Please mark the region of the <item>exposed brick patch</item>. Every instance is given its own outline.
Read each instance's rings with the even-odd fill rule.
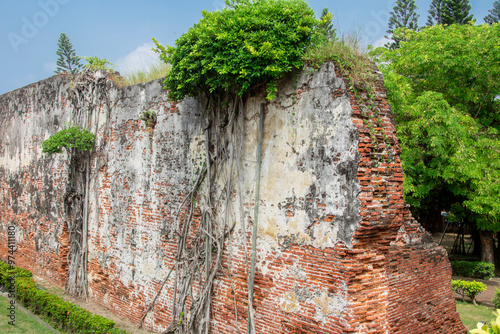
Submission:
[[[334,207],[333,194],[322,193],[320,185],[308,187],[302,194],[277,202],[266,201],[265,208],[279,217],[263,217],[269,221],[279,218],[289,228],[307,221],[303,230],[288,234],[269,222],[259,236],[258,268],[255,280],[254,303],[257,333],[466,333],[457,314],[449,283],[451,272],[445,251],[432,242],[427,234],[412,217],[403,200],[403,172],[399,157],[400,149],[382,81],[377,83],[373,108],[365,95],[360,102],[341,83],[341,74],[327,76],[322,69],[318,74],[304,74],[300,85],[281,100],[283,117],[276,110],[276,101],[267,105],[273,123],[285,122],[282,128],[298,126],[290,124],[294,102],[315,95],[317,91],[329,91],[329,101],[306,101],[302,104],[328,116],[325,105],[338,107],[335,101],[343,98],[353,111],[347,116],[355,131],[345,136],[358,152],[335,152],[324,149],[338,134],[332,133],[300,151],[300,143],[286,143],[291,149],[286,153],[299,177],[311,173],[311,180],[326,177],[320,172],[337,165],[340,177],[359,184],[359,193],[351,200],[360,206],[347,206],[346,212]],[[172,226],[188,214],[181,206],[196,172],[198,148],[204,147],[198,102],[190,99],[178,104],[169,102],[158,81],[149,84],[113,90],[115,107],[108,114],[104,105],[93,111],[97,126],[99,152],[93,158],[90,206],[88,283],[91,299],[137,324],[161,285],[174,260],[177,244]],[[18,227],[17,264],[63,287],[67,269],[68,235],[63,201],[68,174],[64,156],[47,157],[40,154],[41,143],[48,133],[54,133],[73,113],[68,98],[69,79],[56,76],[43,82],[0,96],[1,115],[10,126],[0,128],[12,138],[30,138],[18,145],[21,158],[9,151],[14,139],[0,138],[0,181],[2,185],[0,207],[0,257],[7,258],[7,226],[12,223]],[[244,245],[250,250],[250,237],[237,228],[226,242],[222,267],[214,286],[211,329],[213,333],[246,332],[248,312],[248,293]],[[171,279],[162,291],[153,310],[146,318],[145,327],[159,331],[169,326],[172,312],[173,284]],[[146,110],[154,110],[158,117],[154,131],[139,120],[139,114]],[[279,145],[280,133],[268,135],[266,146]],[[353,230],[331,230],[339,223],[356,223]],[[254,206],[252,199],[244,203],[246,217]],[[354,192],[357,186],[345,185],[339,191]],[[337,231],[337,236],[322,236],[322,228],[328,232]],[[355,211],[356,217],[348,219],[341,215]],[[255,126],[250,114],[245,126]],[[199,217],[195,213],[193,228],[197,226]],[[14,124],[22,124],[18,134]],[[357,159],[346,160],[348,153]],[[251,157],[244,162],[251,165]]]

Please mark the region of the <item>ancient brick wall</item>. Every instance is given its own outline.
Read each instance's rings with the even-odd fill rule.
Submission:
[[[55,77],[0,96],[1,133],[0,146],[0,180],[1,184],[0,201],[0,253],[3,260],[7,259],[7,225],[16,225],[17,250],[15,258],[18,265],[50,279],[58,284],[63,286],[67,263],[66,256],[68,249],[65,233],[63,198],[67,182],[67,171],[63,156],[46,157],[41,154],[41,141],[65,121],[63,115],[69,111],[64,105],[67,98],[66,91],[70,83],[62,77]]]
[[[436,245],[411,216],[403,200],[403,175],[394,125],[382,81],[378,84],[373,96],[351,94],[345,81],[330,62],[317,71],[309,69],[280,81],[277,99],[266,103],[254,309],[257,333],[459,333],[465,331],[456,312],[450,285],[451,272],[445,251]],[[91,298],[137,324],[163,283],[173,263],[177,245],[174,231],[176,222],[185,215],[182,205],[202,163],[204,146],[202,105],[197,99],[187,99],[178,104],[169,102],[159,80],[122,89],[106,82],[106,96],[92,96],[94,103],[89,110],[89,127],[97,136],[96,151],[93,157],[89,202],[89,250],[88,279]],[[48,156],[41,153],[41,142],[75,117],[76,112],[70,79],[57,76],[0,97],[0,114],[5,121],[0,126],[0,171],[1,183],[0,257],[6,258],[7,225],[16,225],[17,263],[63,286],[67,268],[67,218],[63,204],[67,181],[67,162],[64,154]],[[216,280],[213,296],[212,333],[246,332],[248,314],[246,265],[253,217],[258,113],[265,96],[263,91],[246,98],[243,124],[244,138],[242,166],[244,178],[235,188],[228,214],[235,227],[225,246],[223,266]],[[153,309],[145,318],[144,326],[158,331],[169,326],[172,309],[173,275],[163,287]],[[156,111],[157,123],[149,127],[139,117],[148,110]],[[239,213],[240,203],[243,208],[243,220]]]

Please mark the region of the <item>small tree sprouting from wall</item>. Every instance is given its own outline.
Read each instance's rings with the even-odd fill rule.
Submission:
[[[71,126],[73,127],[68,127],[60,131],[53,135],[42,143],[42,152],[51,154],[56,153],[63,153],[62,148],[66,149],[70,153],[74,153],[75,150],[84,152],[92,150],[95,136],[92,133],[80,127]]]
[[[69,181],[64,200],[64,204],[66,213],[70,218],[67,222],[69,234],[70,248],[68,255],[68,273],[65,285],[65,289],[69,294],[86,298],[87,294],[87,242],[88,220],[88,188],[90,164],[90,153],[93,149],[95,136],[87,130],[80,127],[68,126],[67,127],[53,135],[42,143],[42,151],[49,154],[62,153],[64,148],[67,152],[70,160],[69,169]]]

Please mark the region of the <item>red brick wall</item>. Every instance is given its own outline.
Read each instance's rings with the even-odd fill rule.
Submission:
[[[432,238],[412,217],[403,199],[403,172],[399,155],[400,151],[390,107],[386,101],[387,92],[383,85],[383,81],[379,79],[375,88],[375,96],[373,107],[369,108],[371,104],[366,95],[362,94],[360,98],[351,95],[351,103],[353,110],[353,121],[358,129],[360,136],[359,150],[360,158],[358,177],[362,186],[362,192],[358,195],[362,202],[362,208],[360,213],[363,218],[355,236],[354,250],[360,251],[354,257],[360,271],[356,273],[350,286],[350,295],[353,309],[361,309],[353,315],[351,328],[353,332],[370,333],[466,333],[455,309],[455,302],[449,284],[451,277],[451,270],[446,251],[432,242]]]
[[[31,270],[37,275],[43,276],[59,285],[63,286],[67,267],[66,256],[68,249],[63,199],[67,181],[67,165],[62,156],[48,157],[41,154],[41,146],[44,131],[53,128],[57,120],[66,110],[67,97],[64,93],[69,85],[69,81],[60,76],[46,80],[0,96],[0,115],[2,122],[0,133],[0,258],[7,260],[8,243],[7,230],[8,226],[15,226],[16,248],[14,255],[16,265]]]
[[[257,333],[460,333],[465,331],[455,310],[455,304],[449,284],[451,272],[445,251],[432,242],[422,228],[413,220],[403,200],[403,176],[394,124],[382,82],[378,83],[373,108],[364,94],[360,100],[332,78],[327,78],[323,88],[331,90],[330,99],[344,98],[350,101],[352,125],[356,131],[359,191],[356,201],[360,204],[358,224],[348,243],[339,240],[335,245],[317,246],[279,234],[276,240],[259,233],[259,266],[255,277],[254,304]],[[169,102],[159,83],[114,90],[116,105],[108,114],[104,105],[93,113],[100,121],[97,130],[100,150],[93,159],[94,174],[90,206],[89,247],[89,290],[93,300],[138,324],[146,308],[159,289],[174,260],[176,241],[170,229],[193,175],[193,148],[203,144],[196,136],[202,133],[197,101],[188,100],[178,105]],[[63,286],[67,264],[65,259],[68,247],[64,226],[65,217],[62,203],[67,175],[63,158],[40,158],[41,154],[28,165],[15,171],[0,166],[2,189],[0,232],[0,256],[6,259],[6,226],[13,221],[19,230],[18,264]],[[212,320],[212,333],[246,332],[248,309],[244,243],[250,249],[250,238],[237,229],[226,243],[223,266],[214,286]],[[71,115],[67,92],[69,83],[57,77],[37,86],[27,87],[0,97],[1,114],[26,123],[52,117],[30,116],[20,112],[24,105],[12,105],[11,100],[22,100],[40,113],[53,109],[60,119]],[[307,208],[314,226],[324,222],[336,223],[338,217],[326,214],[327,208],[321,193],[312,191],[307,196],[289,202],[278,211],[287,218],[298,217]],[[173,294],[173,283],[170,279],[145,321],[145,327],[160,330],[169,326]],[[314,95],[312,81],[332,72],[321,72],[309,75],[295,91],[297,101]],[[156,110],[159,120],[154,130],[145,126],[138,118],[144,110]],[[25,151],[38,150],[46,134],[39,130],[34,139],[23,146]],[[48,106],[38,106],[39,97],[53,91],[58,92]],[[323,158],[333,164],[343,157],[341,153]],[[303,170],[309,161],[298,160],[296,169]],[[6,157],[7,141],[3,138],[0,147]],[[252,203],[248,200],[245,213],[251,215]],[[276,103],[267,104],[269,118]],[[52,133],[59,128],[46,120]],[[253,125],[250,111],[246,124]],[[268,207],[280,203],[264,202]]]

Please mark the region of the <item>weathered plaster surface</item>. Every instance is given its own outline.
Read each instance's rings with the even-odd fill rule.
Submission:
[[[266,103],[258,234],[258,250],[254,305],[258,332],[279,333],[398,333],[408,311],[423,312],[420,305],[427,305],[426,317],[408,322],[414,328],[435,330],[435,324],[444,324],[458,332],[463,331],[455,310],[449,283],[450,270],[444,251],[428,241],[425,233],[409,214],[402,196],[402,170],[397,151],[384,144],[386,140],[398,148],[394,126],[381,83],[376,102],[382,121],[378,126],[381,144],[374,143],[365,124],[372,121],[363,110],[367,107],[354,98],[331,62],[316,71],[309,69],[281,80],[276,100],[265,102],[264,92],[248,97],[245,105],[242,183],[235,182],[234,195],[226,216],[237,226],[225,245],[223,267],[214,287],[212,330],[215,334],[245,331],[247,312],[246,252],[250,249],[249,232],[253,222],[258,115],[261,103]],[[88,97],[97,102],[89,111],[89,127],[97,136],[91,179],[89,237],[89,291],[94,300],[137,324],[173,264],[176,247],[175,231],[179,216],[185,215],[181,205],[203,163],[205,124],[200,101],[190,98],[176,104],[169,101],[160,81],[120,88],[106,81],[106,101],[100,101],[97,94]],[[5,258],[7,225],[16,225],[20,265],[63,285],[67,268],[67,216],[62,205],[67,183],[67,158],[64,154],[49,156],[41,153],[41,142],[62,128],[65,123],[80,119],[83,110],[76,110],[72,101],[70,77],[56,76],[0,97],[0,176],[1,184],[0,256]],[[169,325],[173,295],[173,279],[169,279],[154,308],[145,319],[145,326],[158,331]],[[408,283],[412,268],[433,266],[433,273],[420,272],[411,292],[402,285]],[[157,122],[153,128],[140,120],[141,113],[150,110],[157,112]],[[96,72],[94,80],[107,80],[104,73]],[[426,280],[439,294],[424,289]],[[243,208],[243,219],[239,214],[240,203]]]

